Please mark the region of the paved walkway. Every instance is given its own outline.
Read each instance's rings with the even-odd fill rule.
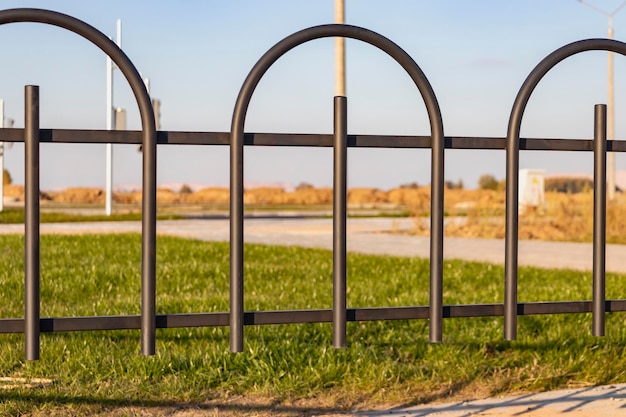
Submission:
[[[348,218],[347,245],[349,251],[359,253],[429,257],[429,238],[387,232],[408,230],[414,227],[413,219],[405,218]],[[269,216],[262,218],[245,219],[244,236],[246,242],[332,249],[332,218],[313,218]],[[566,268],[584,270],[592,270],[592,243],[519,241],[519,264],[551,268]],[[222,217],[200,219],[159,221],[157,227],[158,233],[198,239],[208,241],[229,241],[229,220]],[[448,259],[462,259],[503,264],[504,260],[504,241],[495,239],[444,238],[444,257]],[[40,225],[42,233],[108,233],[141,232],[140,222],[98,222],[94,223],[57,223]],[[606,271],[626,273],[626,245],[607,245]],[[23,233],[24,225],[0,225],[0,234],[13,233]]]
[[[420,406],[398,409],[359,413],[360,416],[377,417],[387,416],[394,417],[421,417],[425,416],[450,417],[490,416],[513,417],[550,417],[555,416],[590,417],[621,417],[626,416],[626,383],[614,385],[555,391],[536,394],[529,394],[472,401],[464,401],[445,404]]]

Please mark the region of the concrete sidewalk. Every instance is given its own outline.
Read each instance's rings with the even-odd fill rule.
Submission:
[[[420,406],[387,410],[355,413],[359,416],[376,417],[388,416],[397,417],[421,417],[425,416],[450,417],[490,416],[513,417],[548,417],[557,416],[594,417],[619,417],[626,416],[626,384],[616,384],[614,385],[555,391],[536,394],[528,394],[472,401],[464,401],[445,404]]]
[[[429,257],[429,238],[389,232],[399,232],[412,229],[414,224],[412,219],[404,218],[348,218],[347,237],[347,247],[350,252],[387,255]],[[244,226],[244,238],[247,243],[286,245],[332,249],[332,219],[282,217],[246,218]],[[525,241],[519,241],[519,265],[582,270],[592,270],[592,243]],[[157,227],[158,233],[210,241],[229,241],[229,223],[227,218],[201,219],[159,221]],[[449,259],[461,259],[504,264],[504,240],[485,239],[444,238],[444,258]],[[108,233],[141,232],[141,222],[95,222],[91,223],[54,223],[41,225],[41,232],[62,234],[85,233]],[[626,245],[607,245],[606,271],[626,273]],[[24,232],[24,224],[14,225],[0,225],[0,234]]]

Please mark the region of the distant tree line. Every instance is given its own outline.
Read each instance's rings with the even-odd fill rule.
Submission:
[[[496,177],[490,174],[484,174],[479,178],[478,183],[479,189],[484,190],[504,190],[506,182],[505,180],[497,180]]]

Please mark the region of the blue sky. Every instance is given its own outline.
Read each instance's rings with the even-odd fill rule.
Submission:
[[[430,80],[442,110],[446,136],[504,136],[512,103],[524,79],[540,60],[559,47],[576,40],[606,36],[607,18],[574,0],[476,1],[460,0],[346,0],[346,22],[374,30],[396,42],[412,56]],[[114,37],[117,18],[123,21],[123,48],[144,76],[151,78],[151,94],[162,101],[162,130],[228,131],[237,94],[249,70],[264,52],[281,39],[298,30],[333,21],[334,0],[135,1],[23,1],[3,0],[2,8],[39,7],[70,14]],[[41,128],[103,129],[105,125],[105,56],[97,48],[72,33],[42,24],[19,23],[0,26],[3,66],[0,81],[0,98],[5,99],[5,114],[23,127],[23,86],[30,83],[41,86]],[[269,71],[255,92],[247,119],[247,132],[332,133],[333,40],[312,41],[287,54]],[[418,92],[401,68],[383,53],[356,41],[347,41],[348,118],[350,134],[429,134],[426,112]],[[522,126],[523,137],[591,138],[593,134],[593,104],[606,102],[606,52],[590,52],[570,58],[548,74],[531,98]],[[297,183],[304,181],[321,186],[332,185],[332,153],[331,149],[246,147],[245,181]],[[408,182],[429,183],[429,151],[421,150],[350,149],[349,156],[349,187],[370,186],[387,189]],[[105,168],[104,145],[42,145],[41,183],[44,190],[70,186],[104,186]],[[159,147],[158,182],[228,185],[228,149],[223,147],[167,147]],[[478,176],[488,173],[504,178],[505,156],[504,151],[446,151],[446,179],[462,179],[467,187],[475,187]],[[521,168],[543,168],[549,173],[592,172],[591,153],[522,152]],[[141,158],[133,146],[115,145],[115,184],[140,184]],[[615,56],[616,138],[626,136],[626,121],[621,118],[626,90],[626,58]],[[129,129],[140,128],[137,108],[124,79],[116,72],[114,105],[128,109]],[[23,147],[17,144],[6,152],[5,162],[16,182],[23,182]],[[615,39],[626,40],[626,9],[614,18]],[[593,2],[606,9],[616,8],[621,1],[597,0]],[[617,155],[617,169],[626,169],[625,161]]]

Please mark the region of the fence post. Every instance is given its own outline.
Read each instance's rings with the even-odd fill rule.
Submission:
[[[605,332],[605,300],[606,224],[606,170],[607,146],[606,142],[607,120],[606,105],[596,105],[594,117],[594,212],[593,235],[593,290],[592,309],[593,320],[592,331],[594,336],[603,336]]]
[[[240,136],[231,132],[230,157],[230,282],[230,313],[229,317],[230,335],[230,352],[242,352],[244,344],[244,276],[243,271],[244,265],[244,185],[243,181],[244,153],[243,128]]]
[[[518,230],[519,212],[518,203],[519,181],[519,139],[508,137],[507,151],[506,186],[506,218],[505,241],[505,287],[504,310],[504,331],[506,340],[515,340],[517,336],[518,280]]]
[[[346,308],[346,249],[347,185],[347,97],[337,95],[334,99],[334,163],[333,172],[334,176],[333,193],[333,347],[342,348],[346,347],[346,319],[347,315]]]
[[[430,225],[430,281],[429,304],[429,342],[441,342],[443,331],[443,258],[444,236],[444,155],[445,146],[443,139],[443,128],[438,139],[438,133],[433,130],[431,148],[431,202]]]
[[[24,131],[25,149],[25,273],[25,360],[38,360],[40,355],[40,220],[39,194],[40,190],[39,177],[39,86],[27,85],[25,89],[25,127]]]

